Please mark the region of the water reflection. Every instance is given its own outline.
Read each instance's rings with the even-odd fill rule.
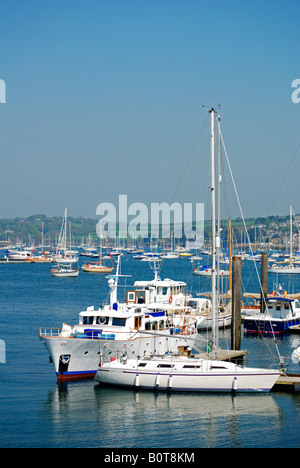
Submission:
[[[53,428],[49,433],[53,434],[52,444],[56,446],[63,445],[59,439],[61,435],[72,440],[72,445],[83,446],[126,448],[154,447],[234,447],[243,446],[246,437],[251,436],[256,432],[258,437],[262,431],[274,424],[278,426],[280,418],[280,410],[272,394],[266,395],[234,395],[184,394],[178,393],[170,394],[103,388],[92,381],[87,382],[67,383],[57,386],[50,392],[44,408],[47,412]]]

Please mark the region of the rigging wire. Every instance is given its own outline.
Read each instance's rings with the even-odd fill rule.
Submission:
[[[202,141],[204,132],[208,122],[209,117],[208,114],[198,135],[195,143],[193,148],[187,161],[184,169],[182,173],[179,181],[175,191],[171,200],[171,204],[173,202],[181,184],[184,176],[186,172],[191,160],[194,154],[194,158],[192,163],[192,167],[189,174],[185,185],[183,194],[181,198],[183,200],[186,189],[187,183],[189,181],[192,170],[195,163],[195,161],[197,153],[196,148],[200,146],[200,144]]]
[[[286,171],[280,184],[276,194],[274,198],[270,208],[269,209],[268,216],[269,216],[274,205],[278,195],[288,174],[291,167],[298,152],[300,148],[300,143],[299,143],[296,150],[288,167]]]
[[[218,123],[221,139],[229,170],[233,185],[238,204],[242,218],[244,227],[249,245],[250,251],[253,256],[253,251],[245,220],[240,200],[237,189],[232,170],[228,156],[222,133],[220,128],[220,124]],[[260,286],[260,287],[262,291],[262,286],[260,277],[258,271],[257,266],[255,261],[254,263],[256,272]],[[278,356],[281,363],[282,363],[282,358],[279,351],[276,340],[274,338],[274,341]],[[264,303],[266,308],[267,308],[267,306],[265,298],[263,298]]]

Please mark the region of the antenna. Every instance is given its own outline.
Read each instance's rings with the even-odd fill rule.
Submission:
[[[220,109],[222,108],[220,104],[219,103],[217,107],[212,107],[208,105],[202,105],[203,108],[208,111],[215,110],[215,111]]]

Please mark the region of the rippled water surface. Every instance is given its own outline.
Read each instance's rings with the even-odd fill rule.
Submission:
[[[53,366],[49,364],[47,352],[38,338],[39,327],[60,327],[64,321],[71,324],[77,322],[78,313],[91,305],[99,306],[108,295],[107,280],[104,276],[80,273],[78,278],[54,278],[49,275],[49,265],[26,264],[0,265],[0,338],[6,342],[6,364],[0,364],[0,447],[74,447],[151,448],[254,447],[300,447],[300,394],[274,393],[267,395],[238,395],[160,394],[103,388],[91,381],[75,382],[58,386]],[[248,350],[246,365],[270,366],[278,357],[273,341],[242,337],[242,348]],[[209,283],[205,280],[193,277],[190,262],[186,259],[165,261],[161,276],[186,281],[193,290],[209,290]],[[127,279],[127,287],[137,279],[153,279],[147,262],[139,263],[125,255],[122,262],[122,272],[133,276]],[[258,286],[253,266],[247,261],[243,267],[243,282],[245,290],[257,292]],[[288,361],[294,348],[300,345],[300,336],[291,336],[278,340],[278,348]],[[299,276],[284,280],[287,289],[300,290]],[[220,332],[221,345],[230,347],[230,331]],[[292,364],[287,368],[291,372],[300,372],[299,365]],[[269,289],[273,288],[273,278],[269,278]],[[120,289],[120,299],[124,292]]]

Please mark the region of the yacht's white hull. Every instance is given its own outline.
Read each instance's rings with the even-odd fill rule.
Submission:
[[[160,354],[164,354],[169,352],[178,353],[178,346],[192,346],[191,335],[188,340],[181,335],[169,337],[162,336],[144,335],[140,333],[136,333],[134,338],[130,339],[118,340],[113,339],[113,335],[107,339],[102,339],[66,338],[62,336],[52,336],[41,329],[39,335],[40,339],[47,349],[55,368],[58,381],[72,380],[94,378],[98,368],[101,353],[105,356],[114,355],[117,351],[122,352],[127,351],[129,355],[136,356],[150,355],[151,353]],[[192,338],[196,340],[197,336],[195,333]]]

